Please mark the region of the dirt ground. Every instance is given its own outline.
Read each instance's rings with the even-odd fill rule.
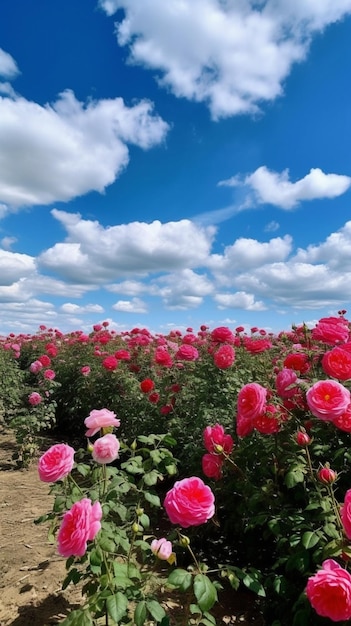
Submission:
[[[34,525],[34,519],[49,511],[51,506],[51,499],[48,493],[48,485],[39,481],[35,462],[27,470],[19,470],[11,457],[16,447],[13,434],[0,425],[0,626],[51,626],[60,623],[69,612],[80,605],[81,595],[78,588],[68,588],[65,592],[61,592],[61,583],[65,576],[65,560],[58,556],[55,545],[48,543],[46,525]],[[236,593],[229,590],[221,595],[217,610],[217,625],[263,626],[264,622],[254,605],[254,597],[248,593]],[[169,598],[164,601],[173,622],[177,626],[178,620],[175,616],[181,612],[181,606],[177,606]]]

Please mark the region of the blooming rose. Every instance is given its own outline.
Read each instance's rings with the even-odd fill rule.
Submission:
[[[101,527],[102,510],[99,502],[95,502],[92,506],[91,500],[87,498],[83,499],[73,504],[70,510],[65,513],[58,534],[58,551],[60,555],[67,558],[71,556],[83,556],[87,548],[87,541],[92,541],[95,537]]]
[[[322,361],[322,367],[325,373],[329,376],[331,376],[340,380],[346,380],[351,379],[351,353],[347,350],[340,347],[335,347],[330,351],[326,352],[323,356]]]
[[[122,349],[117,351],[116,351],[114,355],[116,359],[123,360],[129,360],[131,359],[131,355],[129,351],[127,350]]]
[[[89,375],[91,370],[90,366],[82,366],[81,371],[81,372],[83,376],[87,376]]]
[[[84,424],[88,429],[86,433],[86,437],[91,437],[95,435],[100,429],[110,427],[120,427],[120,420],[116,418],[115,413],[105,408],[102,409],[95,409],[90,412],[89,416],[85,419]]]
[[[46,369],[44,373],[44,378],[49,380],[53,380],[54,379],[56,375],[54,371],[51,369]]]
[[[41,356],[38,359],[41,363],[43,366],[48,367],[51,363],[51,359],[45,354]]]
[[[214,364],[220,369],[226,369],[230,367],[234,363],[235,359],[235,352],[232,346],[224,344],[220,346],[218,350],[213,354]]]
[[[159,346],[156,350],[154,359],[156,364],[161,365],[165,367],[170,367],[173,365],[173,361],[171,356],[167,349],[163,346]]]
[[[233,343],[235,338],[235,337],[231,330],[227,327],[216,327],[211,333],[211,337],[212,341],[213,341],[221,343],[226,343],[224,342]]]
[[[351,619],[351,575],[336,562],[332,559],[328,559],[323,562],[322,567],[316,574],[309,578],[306,589],[306,593],[309,601],[318,615],[328,618],[335,622],[347,620]]]
[[[237,414],[236,423],[236,430],[237,434],[239,437],[243,437],[248,435],[252,433],[254,429],[253,420],[249,418],[244,417],[239,414]]]
[[[120,444],[118,440],[114,434],[106,434],[95,441],[93,445],[92,455],[94,460],[98,463],[103,464],[111,463],[118,458],[118,454],[120,446]]]
[[[42,401],[42,397],[39,393],[35,392],[32,392],[28,397],[28,402],[33,406],[35,406],[41,403]]]
[[[154,389],[155,385],[154,381],[150,380],[152,379],[147,378],[140,382],[140,388],[143,393],[148,393],[150,392]]]
[[[345,533],[348,539],[351,539],[351,488],[345,494],[343,506],[341,507],[340,514]]]
[[[280,430],[280,419],[281,415],[278,408],[273,405],[266,405],[264,413],[255,417],[252,421],[253,425],[256,430],[262,434],[274,434]]]
[[[29,368],[30,372],[36,374],[43,368],[43,364],[39,360],[35,360],[37,361],[32,362]]]
[[[265,408],[266,402],[267,390],[258,383],[248,383],[242,387],[238,395],[237,406],[238,412],[240,416],[246,419],[252,419],[263,413]]]
[[[330,318],[323,318],[318,322],[316,326],[312,331],[312,338],[323,342],[329,344],[333,345],[346,342],[349,337],[349,332],[348,321],[343,318],[328,317]]]
[[[272,342],[268,339],[260,339],[256,338],[244,337],[243,343],[246,350],[253,354],[264,352],[272,347]]]
[[[335,417],[333,421],[334,426],[335,426],[342,430],[346,432],[351,432],[351,404],[349,404],[345,412],[339,416]]]
[[[148,398],[149,402],[154,403],[152,404],[157,404],[160,398],[160,397],[159,393],[155,392],[153,392],[149,394]]]
[[[172,543],[164,538],[154,539],[151,543],[151,550],[155,556],[162,560],[168,560],[172,553]]]
[[[106,370],[111,371],[115,371],[118,366],[118,360],[113,356],[108,356],[102,361],[102,365]]]
[[[351,401],[350,391],[341,384],[336,381],[330,380],[324,380],[317,382],[308,389],[306,396],[307,403],[310,410],[314,416],[326,421],[330,420],[331,421],[336,417],[343,414],[346,410]]]
[[[199,355],[198,351],[194,346],[186,344],[182,344],[179,348],[175,356],[176,359],[188,361],[194,361],[198,359]]]
[[[297,353],[291,353],[284,359],[283,364],[284,368],[292,369],[301,373],[305,373],[309,371],[310,367],[308,360],[308,355],[304,353],[299,352]]]
[[[225,433],[223,426],[217,423],[215,426],[208,426],[204,429],[203,436],[204,445],[206,449],[209,453],[220,453],[221,451],[215,448],[218,446],[221,446],[223,453],[230,454],[233,448],[233,440],[231,436]]]
[[[198,477],[190,477],[176,482],[171,490],[167,492],[164,502],[164,506],[171,523],[178,524],[184,528],[203,524],[213,516],[215,511],[214,500],[214,495],[209,487]]]
[[[223,456],[220,455],[207,453],[203,455],[202,460],[202,469],[205,476],[209,478],[213,478],[215,480],[219,480],[222,476],[222,468],[224,460]]]
[[[38,471],[40,480],[44,482],[55,482],[62,479],[70,473],[73,467],[75,450],[67,444],[55,444],[48,449],[40,458],[38,464]]]
[[[275,383],[277,391],[280,397],[284,399],[290,398],[294,396],[298,391],[297,383],[300,382],[294,369],[284,368],[278,372]]]

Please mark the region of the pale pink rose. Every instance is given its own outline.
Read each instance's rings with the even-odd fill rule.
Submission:
[[[61,556],[68,558],[72,556],[83,556],[87,548],[87,542],[93,540],[101,527],[102,510],[99,502],[95,502],[92,506],[91,500],[87,498],[83,499],[73,504],[70,510],[65,513],[58,534],[58,551]]]
[[[218,424],[214,426],[208,426],[204,429],[203,436],[204,445],[206,449],[209,453],[218,453],[223,452],[227,454],[230,454],[233,448],[234,443],[231,435],[226,434],[222,425]],[[221,451],[217,448],[219,445],[222,449]]]
[[[345,533],[348,539],[351,539],[351,488],[345,494],[343,506],[341,507],[340,514]]]
[[[238,395],[237,406],[239,415],[245,419],[253,419],[264,412],[266,403],[267,390],[258,383],[248,383],[242,387]]]
[[[311,412],[314,416],[326,421],[331,421],[345,412],[351,400],[350,391],[337,381],[331,380],[322,380],[324,381],[319,381],[310,387],[306,394],[306,401]]]
[[[335,561],[332,559],[328,559],[323,562],[322,567],[316,574],[309,578],[306,589],[307,598],[318,615],[328,618],[335,622],[349,620],[351,617],[351,575]]]
[[[178,524],[184,528],[191,526],[195,526],[200,525],[208,521],[213,516],[215,511],[214,500],[214,495],[209,487],[198,477],[190,477],[176,482],[171,490],[167,492],[164,502],[164,506],[171,523]]]
[[[43,368],[43,364],[38,360],[32,362],[29,368],[30,372],[36,374]]]
[[[38,471],[40,480],[44,482],[55,482],[62,479],[70,473],[73,467],[75,450],[70,446],[66,444],[55,444],[48,449],[40,458],[38,464]]]
[[[120,444],[118,440],[114,434],[107,434],[102,437],[97,439],[94,443],[92,453],[93,458],[97,463],[101,464],[105,464],[110,463],[117,459],[120,446]]]
[[[168,560],[172,553],[172,543],[164,538],[154,539],[151,543],[151,550],[155,556],[162,560]]]
[[[222,470],[224,459],[224,457],[216,454],[205,453],[202,458],[202,470],[205,476],[209,478],[213,478],[215,480],[220,480],[222,477]]]
[[[86,437],[91,437],[95,435],[100,429],[110,427],[120,427],[120,420],[116,418],[115,413],[105,408],[101,409],[95,409],[90,412],[89,416],[85,419],[84,423],[87,429]]]
[[[41,403],[42,401],[42,397],[39,393],[35,392],[32,392],[28,397],[28,402],[33,406],[35,406]]]

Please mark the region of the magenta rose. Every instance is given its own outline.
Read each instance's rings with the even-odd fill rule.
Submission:
[[[263,414],[265,409],[267,393],[267,390],[258,383],[248,383],[242,387],[238,395],[237,406],[238,412],[243,419],[253,419],[259,415]]]
[[[150,544],[151,550],[155,556],[162,560],[168,560],[172,553],[172,543],[164,538],[154,539]]]
[[[231,453],[234,444],[231,436],[225,433],[223,426],[219,424],[214,425],[216,426],[208,426],[204,429],[203,436],[204,445],[206,449],[209,453],[219,453],[223,452],[227,454]],[[222,450],[218,449],[218,446],[223,449]]]
[[[330,317],[328,318],[323,318],[318,322],[316,326],[312,331],[312,337],[314,340],[318,340],[328,344],[334,345],[346,342],[349,338],[349,328],[347,319],[341,318]]]
[[[188,344],[182,344],[179,348],[175,356],[176,359],[187,361],[194,361],[198,359],[199,357],[199,353],[197,349],[193,346]]]
[[[113,371],[117,369],[118,365],[118,360],[113,356],[107,356],[102,362],[102,366],[107,370],[109,371]]]
[[[105,464],[110,463],[117,459],[120,446],[120,444],[117,438],[114,434],[106,434],[95,441],[93,445],[92,455],[95,462],[101,464]]]
[[[40,480],[44,482],[55,482],[62,479],[70,473],[73,467],[75,450],[67,444],[55,444],[48,449],[40,458],[38,464],[38,471]]]
[[[343,506],[341,508],[340,513],[341,519],[345,533],[348,539],[351,539],[351,488],[345,494]]]
[[[326,352],[323,356],[322,361],[322,367],[325,373],[329,376],[336,378],[340,380],[347,380],[351,379],[351,353],[347,350],[340,347],[335,347],[330,351]]]
[[[95,502],[92,506],[91,500],[87,498],[83,499],[73,504],[70,510],[65,513],[58,534],[58,551],[60,555],[67,558],[73,556],[83,556],[87,548],[87,542],[93,540],[101,527],[102,510],[99,502]]]
[[[233,343],[235,339],[235,337],[231,330],[227,327],[216,327],[211,333],[211,340],[219,343],[223,343],[227,342],[229,343]]]
[[[322,567],[316,574],[309,578],[306,589],[307,598],[318,615],[328,618],[335,622],[349,620],[351,617],[351,575],[335,561],[332,559],[328,559],[323,562]]]
[[[275,383],[277,391],[280,397],[284,399],[290,398],[294,396],[299,390],[297,384],[300,382],[294,369],[284,368],[277,374]]]
[[[160,346],[156,349],[155,354],[155,363],[164,367],[170,367],[173,365],[173,361],[171,356],[167,349],[162,346]]]
[[[209,487],[198,477],[190,477],[176,482],[171,490],[167,492],[164,502],[164,506],[167,514],[172,524],[178,524],[184,528],[200,525],[206,522],[213,516],[215,511],[214,500],[214,495]]]
[[[326,421],[331,421],[345,412],[351,400],[350,391],[337,381],[329,380],[315,382],[306,393],[306,400],[311,413],[315,416]]]
[[[351,433],[351,404],[349,404],[345,412],[339,416],[336,417],[333,421],[334,426],[335,426],[344,431],[347,432]]]
[[[218,350],[214,353],[213,357],[214,363],[219,369],[226,369],[232,366],[235,360],[235,351],[231,345],[224,344],[220,346]]]
[[[28,401],[31,406],[36,406],[42,402],[42,396],[37,392],[32,392],[28,397]]]
[[[120,427],[120,420],[116,418],[115,413],[105,408],[101,409],[95,409],[90,412],[89,416],[85,419],[84,423],[87,428],[86,437],[91,437],[95,435],[100,429],[110,427]]]
[[[202,456],[202,470],[205,476],[209,478],[213,478],[215,480],[220,480],[222,477],[222,469],[224,460],[223,456],[215,454],[207,453]]]

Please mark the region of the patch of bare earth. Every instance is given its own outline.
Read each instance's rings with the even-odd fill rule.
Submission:
[[[63,592],[61,586],[66,573],[65,561],[57,554],[56,547],[48,542],[46,525],[34,525],[34,520],[51,509],[52,499],[48,494],[48,485],[39,481],[35,462],[28,469],[20,470],[11,458],[17,446],[12,432],[0,425],[0,626],[50,626],[60,623],[69,612],[81,604],[81,594],[79,589],[70,587]],[[221,593],[216,608],[217,625],[264,626],[264,622],[255,604],[255,596],[244,592],[236,593],[230,589]],[[183,622],[181,597],[176,599],[165,591],[162,601],[170,617],[172,626],[178,626]]]

